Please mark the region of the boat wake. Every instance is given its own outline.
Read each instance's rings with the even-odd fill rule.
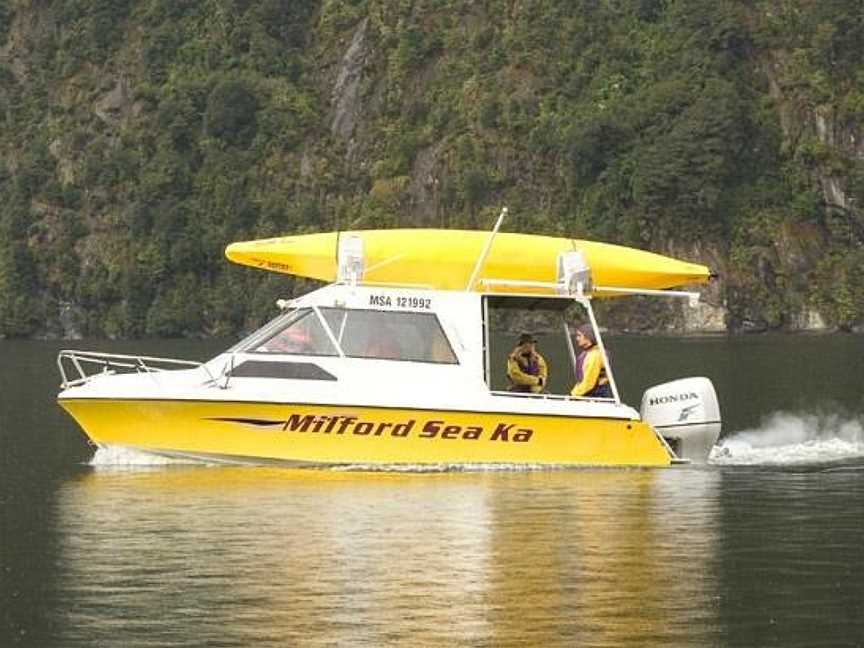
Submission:
[[[832,464],[859,460],[864,462],[864,427],[861,420],[836,414],[798,414],[786,412],[777,412],[767,417],[760,427],[735,433],[721,440],[711,453],[709,463],[716,465],[742,465],[791,466]]]
[[[90,466],[102,469],[136,469],[174,465],[200,465],[204,463],[193,459],[183,459],[168,457],[122,447],[107,446],[99,447],[89,462]]]

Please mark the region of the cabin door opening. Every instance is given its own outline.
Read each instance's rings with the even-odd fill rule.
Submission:
[[[575,359],[576,351],[573,347],[572,335],[576,327],[591,321],[586,307],[570,298],[562,298],[488,295],[483,298],[485,357],[485,380],[491,391],[498,393],[510,391],[511,384],[507,376],[507,359],[516,346],[521,333],[528,333],[537,339],[536,349],[546,361],[548,372],[547,384],[543,394],[568,395],[575,382]]]

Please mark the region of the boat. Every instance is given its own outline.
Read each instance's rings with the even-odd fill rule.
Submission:
[[[238,263],[328,282],[324,286],[296,298],[280,300],[276,317],[229,349],[206,362],[69,350],[61,351],[57,360],[63,383],[57,402],[73,417],[93,444],[212,462],[373,469],[613,466],[658,466],[705,461],[720,432],[721,421],[716,392],[707,377],[687,378],[647,389],[639,411],[622,402],[592,306],[593,299],[630,293],[695,298],[699,293],[669,289],[709,280],[708,268],[651,253],[598,243],[498,232],[501,218],[492,232],[433,230],[377,230],[305,235],[236,243],[226,247],[227,258]],[[558,388],[535,394],[510,391],[499,376],[513,340],[501,341],[492,324],[526,310],[553,318],[557,328],[541,334],[547,345],[557,341],[575,363],[570,333],[576,323],[591,324],[606,362],[612,397],[575,398],[568,395],[573,373],[564,367],[557,370]]]

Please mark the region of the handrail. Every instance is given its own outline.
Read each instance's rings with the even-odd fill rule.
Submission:
[[[687,299],[691,307],[698,306],[701,296],[699,292],[693,291],[644,289],[604,286],[595,286],[593,291],[598,292],[615,293],[625,295],[632,295],[683,298]]]
[[[600,352],[607,379],[616,403],[621,403],[620,395],[617,388],[617,384],[610,364],[609,359],[593,309],[589,303],[586,309],[595,337],[596,345]]]
[[[582,396],[576,397],[570,395],[560,394],[553,394],[541,392],[537,393],[529,392],[516,392],[497,390],[493,390],[489,393],[494,396],[503,396],[541,400],[569,401],[580,402],[599,402],[620,405],[621,403],[613,398],[591,397]]]
[[[384,282],[360,281],[357,285],[364,287],[374,287],[402,289],[429,290],[435,290],[435,286],[431,284],[400,282]],[[348,285],[340,282],[334,282],[334,285]]]
[[[176,365],[203,369],[214,384],[216,380],[205,363],[194,361],[171,358],[121,354],[76,350],[60,350],[57,359],[57,363],[62,379],[61,387],[64,389],[85,384],[98,374],[86,372],[85,365],[99,365],[102,369],[101,374],[110,373],[115,369],[124,369],[140,373],[146,373],[150,374],[169,370],[165,367],[150,366],[155,363],[170,365]],[[65,361],[71,362],[79,377],[70,379],[67,375]]]

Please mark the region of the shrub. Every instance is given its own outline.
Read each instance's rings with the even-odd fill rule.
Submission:
[[[256,116],[259,106],[254,90],[243,80],[225,80],[217,83],[208,97],[205,115],[205,129],[208,134],[231,144],[241,146],[247,145],[254,138],[256,130]]]

